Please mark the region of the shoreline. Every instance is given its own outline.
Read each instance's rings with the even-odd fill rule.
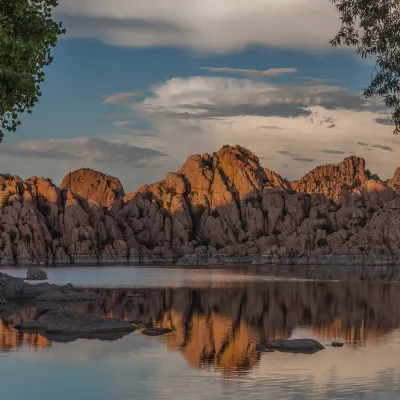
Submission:
[[[257,254],[239,255],[232,255],[234,256],[219,254],[208,257],[202,255],[192,254],[180,255],[175,262],[159,256],[143,257],[140,261],[137,256],[133,259],[126,257],[108,257],[100,259],[92,256],[82,256],[68,262],[50,262],[47,260],[39,260],[36,262],[21,262],[17,264],[6,262],[0,262],[0,267],[10,268],[23,267],[42,267],[47,268],[51,267],[74,266],[91,266],[95,267],[108,266],[123,266],[123,265],[135,267],[147,266],[168,267],[204,267],[241,267],[271,265],[325,266],[334,265],[361,266],[400,266],[400,255],[395,256],[387,254],[367,254],[363,255],[359,254],[337,253],[324,255],[318,254],[297,256]]]

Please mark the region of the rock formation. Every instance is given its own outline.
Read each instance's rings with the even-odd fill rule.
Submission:
[[[394,174],[393,178],[387,181],[387,185],[397,192],[400,192],[400,167],[398,168],[397,168]]]
[[[121,182],[116,178],[112,176],[106,175],[100,172],[89,169],[79,169],[66,175],[62,181],[60,188],[62,190],[69,191],[76,195],[88,200],[96,202],[107,209],[110,209],[114,202],[124,197],[125,193]]]
[[[293,189],[301,193],[320,193],[335,201],[339,201],[340,193],[344,190],[354,193],[359,193],[365,183],[371,176],[369,172],[365,168],[365,160],[355,156],[346,157],[339,165],[325,165],[315,168],[307,174],[297,181],[291,182]]]
[[[299,180],[291,183],[274,172],[262,167],[257,156],[241,146],[223,146],[217,153],[190,156],[179,171],[167,173],[165,180],[143,186],[134,193],[125,195],[120,180],[95,171],[84,169],[73,172],[65,177],[59,190],[49,179],[33,177],[25,181],[18,177],[2,175],[0,179],[0,258],[2,264],[105,263],[131,262],[197,264],[237,261],[240,254],[240,262],[299,263],[342,262],[376,264],[400,262],[400,198],[397,193],[396,177],[385,183],[365,169],[365,160],[354,156],[348,157],[340,164],[317,167]]]

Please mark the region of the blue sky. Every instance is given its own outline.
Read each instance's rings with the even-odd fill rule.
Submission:
[[[274,0],[220,0],[215,3],[194,0],[188,4],[177,0],[170,1],[170,9],[162,8],[158,0],[114,1],[114,8],[104,0],[63,0],[55,17],[64,21],[68,31],[54,50],[54,62],[46,71],[46,80],[42,87],[42,97],[32,115],[23,116],[23,123],[17,133],[7,135],[3,142],[0,169],[26,178],[32,175],[48,176],[59,182],[66,173],[79,167],[91,167],[119,177],[128,192],[143,184],[162,179],[166,172],[177,170],[188,155],[199,152],[214,152],[224,143],[244,145],[257,154],[265,166],[293,179],[319,164],[339,161],[346,156],[355,153],[365,158],[371,168],[386,177],[390,177],[397,166],[394,155],[398,141],[391,133],[391,127],[373,122],[385,110],[379,106],[374,108],[360,99],[360,93],[369,83],[373,63],[360,61],[351,51],[330,48],[329,41],[339,26],[332,4],[304,0],[301,8],[292,0],[278,2]],[[302,15],[316,14],[312,20],[302,20]]]

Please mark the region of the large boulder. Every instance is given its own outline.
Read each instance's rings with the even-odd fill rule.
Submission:
[[[97,201],[102,206],[111,209],[113,203],[118,200],[123,198],[125,194],[123,187],[119,179],[90,169],[79,169],[66,175],[62,181],[60,188],[62,190],[69,191],[76,195],[85,199]]]
[[[46,272],[43,270],[38,268],[30,267],[27,271],[27,280],[47,280],[48,278]]]
[[[22,332],[39,333],[46,337],[49,335],[57,335],[62,342],[62,336],[66,336],[64,341],[68,341],[68,335],[73,335],[74,340],[77,338],[94,338],[98,335],[121,333],[129,333],[135,331],[136,327],[128,321],[116,318],[104,318],[97,315],[87,314],[81,314],[75,311],[64,309],[55,310],[49,311],[41,315],[35,320],[27,320],[14,327]]]

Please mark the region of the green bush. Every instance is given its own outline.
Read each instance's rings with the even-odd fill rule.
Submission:
[[[205,207],[201,205],[197,204],[192,207],[193,215],[196,216],[200,216],[204,213],[205,209]]]
[[[39,212],[44,216],[47,217],[51,212],[51,208],[49,204],[45,203],[43,203],[39,202],[38,205]]]
[[[55,240],[61,237],[61,234],[57,231],[52,231],[51,234],[53,240]]]
[[[328,243],[326,239],[322,238],[321,238],[317,240],[317,246],[319,247],[323,247],[327,245]]]
[[[153,199],[153,193],[150,191],[146,191],[144,192],[143,193],[143,198],[151,202]]]
[[[107,236],[105,240],[103,242],[104,246],[105,245],[113,244],[114,243],[114,239],[112,238],[111,234],[107,234]]]

